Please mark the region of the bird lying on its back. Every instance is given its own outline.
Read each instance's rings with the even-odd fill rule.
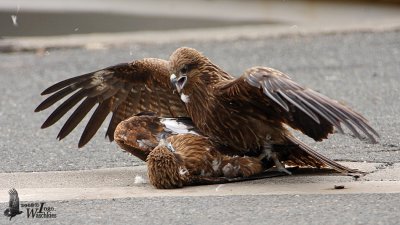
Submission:
[[[336,130],[343,133],[342,124],[346,127],[357,137],[361,139],[363,134],[375,144],[378,134],[368,123],[364,117],[338,102],[310,89],[304,88],[279,71],[265,67],[254,67],[245,71],[242,76],[235,78],[225,72],[196,50],[191,48],[179,48],[171,56],[169,61],[158,59],[144,59],[114,66],[62,81],[46,89],[42,95],[54,93],[41,103],[35,111],[44,110],[67,95],[73,94],[59,106],[55,110],[43,124],[42,128],[50,126],[56,122],[68,111],[83,100],[61,128],[57,138],[62,139],[70,133],[92,108],[99,103],[84,130],[78,146],[82,147],[93,137],[109,113],[113,113],[106,135],[113,141],[115,129],[120,122],[138,113],[146,111],[156,112],[158,116],[173,117],[185,116],[190,118],[201,133],[220,145],[225,147],[233,154],[253,156],[265,156],[266,160],[272,159],[277,167],[284,171],[276,152],[283,146],[300,146],[299,141],[292,136],[286,126],[298,130],[317,141],[321,141]]]
[[[148,170],[148,175],[151,184],[158,188],[176,188],[189,185],[211,184],[232,182],[270,177],[278,174],[271,174],[269,170],[273,170],[272,166],[274,162],[266,160],[261,157],[237,156],[233,156],[222,152],[222,147],[218,143],[212,142],[210,138],[201,135],[190,119],[186,118],[160,118],[154,115],[142,114],[130,118],[122,122],[117,126],[114,137],[116,142],[120,147],[147,162]],[[347,168],[317,153],[300,142],[295,146],[284,146],[282,151],[278,151],[278,158],[286,165],[300,167],[325,168],[330,168],[343,173],[352,173],[358,171]],[[224,151],[230,153],[225,148]]]
[[[136,115],[122,122],[117,126],[114,137],[119,146],[123,149],[146,161],[148,168],[148,176],[151,184],[158,188],[175,188],[191,185],[231,182],[231,178],[247,177],[258,174],[261,174],[264,170],[261,160],[255,157],[240,156],[229,156],[218,151],[218,145],[213,144],[207,137],[200,135],[189,119],[185,118],[162,118],[152,115]]]
[[[148,176],[151,184],[158,188],[174,188],[192,185],[201,184],[201,180],[212,180],[219,181],[219,178],[232,178],[249,177],[253,175],[261,174],[264,170],[261,160],[255,157],[240,156],[230,156],[220,153],[210,141],[206,137],[193,134],[180,134],[169,137],[166,141],[161,140],[160,144],[147,156]]]

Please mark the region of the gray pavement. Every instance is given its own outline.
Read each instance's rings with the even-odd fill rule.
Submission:
[[[32,113],[42,99],[39,94],[43,89],[57,81],[122,62],[145,57],[167,58],[174,49],[181,46],[191,46],[201,51],[228,72],[239,75],[245,68],[256,65],[270,66],[287,73],[296,81],[351,106],[366,116],[381,135],[379,144],[374,145],[354,139],[349,135],[336,135],[322,143],[315,143],[306,138],[301,137],[323,154],[336,160],[373,163],[377,163],[372,181],[355,182],[338,177],[326,177],[309,182],[307,176],[280,178],[280,184],[294,183],[299,185],[316,182],[334,184],[335,182],[362,183],[367,186],[382,179],[392,183],[399,193],[398,175],[390,175],[390,171],[397,171],[400,160],[400,142],[399,137],[400,123],[397,113],[400,109],[399,101],[400,85],[400,30],[380,32],[356,32],[315,35],[290,35],[277,37],[208,42],[194,41],[175,42],[167,44],[132,44],[120,47],[98,50],[76,49],[50,50],[36,53],[32,52],[5,54],[0,54],[0,88],[2,92],[0,104],[0,172],[4,174],[13,172],[88,170],[103,168],[128,167],[142,163],[118,149],[114,143],[108,143],[103,137],[104,129],[83,149],[76,149],[82,126],[64,141],[58,142],[55,138],[62,123],[45,130],[38,129],[50,112]],[[325,194],[307,195],[251,195],[252,186],[244,182],[243,195],[215,197],[159,197],[127,198],[108,200],[82,200],[87,187],[83,186],[81,200],[54,201],[43,199],[47,205],[56,207],[58,219],[47,219],[47,223],[85,223],[89,224],[113,222],[120,224],[128,222],[142,224],[162,223],[181,224],[233,223],[238,224],[250,223],[351,224],[398,224],[399,194],[363,194],[329,195]],[[0,199],[6,199],[9,184],[21,189],[21,201],[29,198],[29,173],[24,173],[1,187]],[[25,215],[14,218],[19,223],[42,223],[40,219],[28,220]],[[155,189],[146,184],[140,188],[150,191]],[[123,188],[134,186],[124,183]],[[213,190],[219,187],[211,186]]]
[[[400,161],[399,153],[400,143],[398,136],[400,123],[396,114],[399,110],[398,97],[400,85],[400,44],[399,40],[400,32],[336,34],[307,37],[292,36],[281,38],[274,38],[255,40],[240,40],[229,42],[190,42],[159,45],[133,45],[121,48],[91,51],[81,49],[73,50],[55,50],[43,55],[32,53],[0,54],[2,100],[0,122],[2,129],[0,136],[1,150],[0,157],[5,163],[0,164],[0,171],[6,172],[23,171],[69,170],[129,166],[139,164],[139,162],[121,151],[113,143],[109,144],[104,138],[104,129],[100,131],[90,143],[82,149],[77,149],[77,141],[83,129],[78,129],[60,143],[55,138],[62,123],[48,129],[40,130],[40,125],[50,113],[50,109],[40,113],[33,113],[34,108],[44,99],[38,94],[54,82],[114,64],[144,57],[154,57],[167,58],[174,49],[183,45],[197,48],[230,73],[239,75],[246,68],[256,65],[267,65],[290,74],[294,80],[349,105],[366,116],[382,136],[379,144],[374,145],[354,139],[349,136],[335,135],[330,139],[321,143],[306,140],[324,154],[336,160],[347,161],[360,161],[394,163]]]
[[[351,194],[347,195],[283,195],[261,196],[257,195],[235,196],[170,197],[134,198],[107,200],[66,201],[46,202],[56,209],[57,219],[28,219],[23,216],[18,216],[11,222],[21,224],[155,224],[283,224],[329,224],[333,225],[362,224],[370,224],[379,225],[400,223],[400,219],[397,213],[400,209],[400,194]]]
[[[381,30],[386,30],[400,27],[400,6],[397,1],[314,1],[306,0],[288,1],[274,0],[270,1],[258,0],[247,1],[213,0],[170,0],[166,1],[154,0],[121,0],[117,2],[105,0],[69,0],[67,4],[64,0],[1,0],[0,8],[0,51],[34,51],[39,48],[81,48],[101,48],[105,46],[123,45],[134,42],[150,44],[181,41],[205,40],[231,40],[240,37],[258,37],[275,36],[285,34],[303,34],[340,31]]]

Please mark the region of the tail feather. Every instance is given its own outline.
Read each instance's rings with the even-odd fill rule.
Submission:
[[[309,166],[316,167],[328,167],[337,171],[341,173],[349,174],[354,173],[364,173],[356,169],[352,169],[336,162],[328,158],[317,152],[307,145],[301,141],[292,136],[287,136],[287,139],[294,144],[295,148],[290,149],[289,160],[298,165],[304,164]]]

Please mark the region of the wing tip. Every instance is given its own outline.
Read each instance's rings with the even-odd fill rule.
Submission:
[[[40,95],[42,95],[42,96],[50,94],[55,92],[66,86],[67,86],[69,85],[61,86],[60,87],[60,83],[62,83],[68,80],[73,79],[71,78],[69,79],[68,79],[58,82],[54,84],[42,91]],[[74,76],[73,78],[75,78]]]
[[[56,138],[59,142],[60,141],[66,137],[66,135],[63,135],[61,131],[60,131],[57,136]]]
[[[106,132],[108,133],[106,133],[104,138],[109,140],[111,142],[115,141],[114,140],[114,135],[113,134]]]
[[[79,141],[78,144],[78,148],[82,148],[83,147],[87,144],[90,139],[91,138],[88,139],[83,136],[82,136]]]
[[[82,136],[78,143],[78,148],[82,148],[83,147],[88,143],[90,139],[88,140],[85,139],[87,138],[82,138]],[[68,137],[69,132],[68,134],[61,134],[61,132],[57,135],[56,139],[59,141],[63,140],[67,135]]]
[[[47,95],[53,93],[50,89],[52,86],[48,88],[43,91],[42,91],[40,95],[45,96],[43,95]]]
[[[34,112],[40,112],[50,107],[52,104],[46,104],[46,100],[45,100],[39,104],[35,109]]]
[[[41,125],[41,129],[44,129],[49,127],[55,123],[53,123],[48,122],[48,120],[47,120]]]
[[[368,136],[368,138],[372,144],[378,144],[379,143],[377,139],[373,136],[371,135],[372,136]],[[377,136],[378,138],[380,137],[378,136]]]
[[[39,112],[43,110],[42,107],[39,106],[41,105],[37,106],[34,110],[34,112]]]

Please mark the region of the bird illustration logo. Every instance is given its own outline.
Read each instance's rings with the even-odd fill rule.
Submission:
[[[10,189],[8,193],[9,193],[10,198],[9,201],[9,207],[4,211],[4,215],[11,218],[10,219],[10,220],[15,216],[20,214],[24,212],[20,211],[19,202],[19,200],[18,193],[15,188],[11,188],[13,189]]]

